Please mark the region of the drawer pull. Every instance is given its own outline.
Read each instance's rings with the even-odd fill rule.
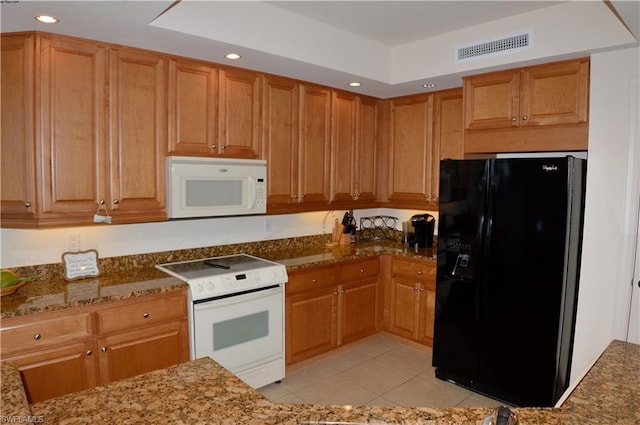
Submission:
[[[145,318],[145,319],[150,317],[150,314],[146,312],[142,314],[143,318]]]
[[[84,353],[88,356],[91,356],[93,354],[92,350],[88,350]]]
[[[41,335],[40,333],[36,333],[33,337],[34,340],[40,340],[42,336]]]

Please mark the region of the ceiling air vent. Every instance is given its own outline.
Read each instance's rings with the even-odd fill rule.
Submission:
[[[484,58],[496,56],[518,51],[529,50],[532,46],[532,32],[526,32],[483,41],[457,47],[456,62],[463,62],[478,58]]]

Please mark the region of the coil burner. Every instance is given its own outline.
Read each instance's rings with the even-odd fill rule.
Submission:
[[[382,216],[373,216],[360,218],[360,231],[359,240],[363,241],[380,240],[398,240],[398,229],[397,231],[398,218],[391,216]]]

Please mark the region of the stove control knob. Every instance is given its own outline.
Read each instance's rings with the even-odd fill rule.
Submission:
[[[203,292],[204,289],[202,284],[198,283],[200,284],[197,284],[197,292],[199,293]]]
[[[214,283],[211,281],[209,281],[207,285],[207,286],[209,290],[213,290],[214,288]]]

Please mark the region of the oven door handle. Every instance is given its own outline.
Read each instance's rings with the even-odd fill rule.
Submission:
[[[231,294],[228,296],[206,300],[199,300],[194,303],[193,307],[194,311],[198,311],[222,306],[235,304],[250,301],[284,293],[284,288],[282,284],[277,286],[242,294]]]

